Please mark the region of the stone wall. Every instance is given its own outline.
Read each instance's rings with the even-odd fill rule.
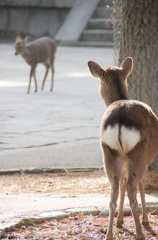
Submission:
[[[67,16],[75,1],[76,0],[51,0],[53,1],[43,0],[1,0],[0,3],[0,41],[14,41],[16,36],[20,34],[24,37],[28,35],[34,39],[43,36],[47,36],[54,37],[56,33],[65,20]]]

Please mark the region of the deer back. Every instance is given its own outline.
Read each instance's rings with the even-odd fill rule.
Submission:
[[[29,43],[29,38],[27,37],[24,39],[22,39],[20,35],[16,38],[15,47],[15,55],[21,54],[22,56],[29,65],[37,65],[37,63],[44,63],[51,59],[52,58],[53,60],[56,50],[56,42],[52,39],[48,37],[43,37],[30,42]]]
[[[126,58],[121,65],[120,68],[114,67],[109,67],[104,69],[96,63],[91,61],[88,64],[91,74],[95,77],[99,78],[100,82],[100,93],[107,107],[105,112],[103,118],[101,125],[101,142],[105,144],[115,151],[124,156],[131,151],[137,146],[143,149],[146,153],[146,163],[150,163],[158,151],[158,119],[149,106],[139,101],[129,100],[128,96],[127,77],[131,73],[133,66],[133,62],[132,58]]]

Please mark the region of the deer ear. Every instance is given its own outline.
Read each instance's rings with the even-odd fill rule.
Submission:
[[[129,57],[125,59],[122,63],[120,67],[122,68],[126,76],[126,77],[132,72],[133,66],[133,59],[130,57]]]
[[[104,70],[100,65],[92,61],[89,61],[88,64],[89,69],[92,75],[97,78],[101,78],[102,74]]]
[[[21,35],[19,35],[16,37],[16,41],[21,40],[22,39]]]
[[[31,41],[31,37],[27,36],[28,37],[25,37],[24,41],[26,44],[30,42]]]

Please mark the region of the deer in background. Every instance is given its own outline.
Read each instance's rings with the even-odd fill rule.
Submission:
[[[108,178],[111,185],[111,193],[109,211],[109,221],[107,235],[107,239],[109,240],[113,239],[112,227],[115,213],[119,190],[120,186],[120,199],[119,210],[117,218],[117,227],[122,227],[123,221],[123,207],[126,189],[129,200],[132,213],[134,218],[136,230],[136,239],[141,240],[145,239],[142,232],[138,212],[138,205],[136,196],[138,187],[140,192],[142,207],[142,225],[149,225],[147,214],[145,200],[145,193],[143,179],[142,179],[148,165],[158,152],[158,119],[150,107],[142,102],[128,99],[127,77],[131,73],[133,66],[133,62],[132,58],[128,57],[122,63],[120,67],[109,67],[104,69],[95,62],[89,61],[88,64],[89,69],[92,75],[100,80],[100,94],[104,101],[107,108],[103,116],[101,124],[101,145],[104,163]]]
[[[29,82],[28,90],[27,93],[31,92],[30,91],[31,78],[34,76],[35,86],[35,93],[37,90],[37,83],[35,74],[35,70],[38,63],[42,63],[46,68],[46,71],[43,82],[42,81],[42,86],[41,90],[43,90],[45,81],[50,67],[52,70],[51,89],[50,89],[52,92],[53,88],[54,68],[54,61],[56,49],[56,42],[52,39],[48,37],[43,37],[33,41],[29,42],[29,37],[24,38],[23,40],[21,36],[17,36],[15,44],[15,55],[19,55],[20,54],[31,67]]]

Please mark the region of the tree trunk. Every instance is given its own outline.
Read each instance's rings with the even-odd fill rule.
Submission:
[[[120,26],[119,27],[119,51],[118,64],[120,65],[124,58],[131,56],[134,61],[134,66],[132,74],[128,78],[129,97],[132,99],[136,99],[144,102],[151,106],[156,115],[158,116],[158,0],[121,0]],[[148,170],[150,171],[157,170],[157,177],[158,175],[158,154],[153,161],[149,166]]]

